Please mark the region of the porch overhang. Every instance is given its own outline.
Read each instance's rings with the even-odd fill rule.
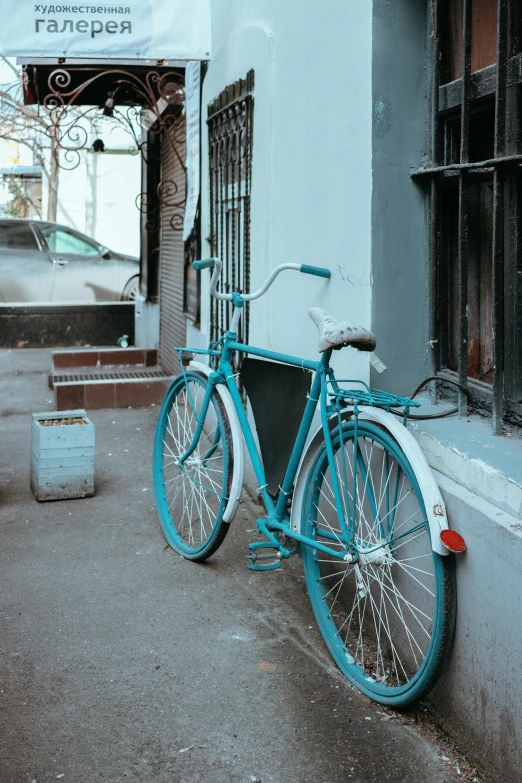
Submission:
[[[115,103],[125,106],[141,106],[149,108],[161,98],[175,91],[184,80],[185,61],[169,60],[134,61],[130,60],[75,60],[68,58],[18,58],[17,63],[23,67],[24,79],[24,104],[29,105],[45,105],[47,100],[54,95],[60,95],[69,106],[103,106],[110,95],[114,95]]]

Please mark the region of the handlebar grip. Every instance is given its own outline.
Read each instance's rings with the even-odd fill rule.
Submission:
[[[309,274],[329,279],[331,276],[331,272],[329,269],[302,264],[300,270],[303,273]]]
[[[199,260],[193,262],[193,267],[196,271],[200,271],[207,268],[213,268],[215,265],[215,258],[208,258],[210,259]]]

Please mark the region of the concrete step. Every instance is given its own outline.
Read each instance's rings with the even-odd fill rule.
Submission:
[[[161,403],[172,378],[157,363],[157,349],[135,349],[95,348],[53,352],[53,366],[49,378],[49,387],[54,390],[56,410],[83,408],[88,410],[112,408],[138,408]]]
[[[108,374],[102,379],[98,378],[86,381],[85,377],[77,378],[73,375],[61,382],[54,382],[55,406],[57,410],[63,410],[83,408],[87,410],[111,408],[139,408],[161,403],[172,379],[160,368],[154,368],[155,374],[148,377],[121,377],[115,378]]]

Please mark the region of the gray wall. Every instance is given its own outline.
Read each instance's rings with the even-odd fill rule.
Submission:
[[[456,636],[448,668],[428,699],[437,719],[449,733],[452,739],[467,756],[484,770],[488,783],[519,783],[522,777],[522,667],[520,653],[522,645],[522,541],[520,521],[441,474],[436,474],[451,522],[465,537],[469,551],[457,559],[458,609]]]
[[[372,295],[372,328],[377,338],[376,353],[388,369],[381,374],[372,371],[372,384],[398,393],[410,393],[428,373],[427,358],[426,260],[427,256],[424,195],[410,178],[410,172],[421,165],[425,152],[428,110],[428,82],[426,72],[426,11],[428,3],[417,0],[375,0],[373,7],[372,120],[373,126],[372,257],[373,290]]]
[[[481,432],[485,425],[474,416],[462,421],[430,422],[430,437],[420,441],[430,465],[443,472],[435,474],[446,503],[450,525],[464,535],[469,550],[457,560],[458,606],[457,631],[449,666],[429,699],[436,719],[462,751],[485,772],[488,783],[517,783],[521,780],[522,748],[522,669],[519,656],[522,645],[522,528],[519,512],[509,513],[505,509],[508,487],[519,488],[520,464],[509,472],[496,452],[505,452],[509,444],[502,438],[492,444]],[[372,267],[372,328],[377,337],[376,353],[388,368],[381,374],[372,371],[372,385],[408,394],[429,374],[428,359],[428,329],[427,269],[428,259],[426,194],[410,179],[410,172],[424,164],[429,127],[428,49],[430,37],[429,3],[418,0],[373,0],[372,87],[373,116]],[[464,427],[469,438],[479,447],[479,459],[473,461],[469,444],[456,442],[457,426]],[[488,494],[489,478],[493,476],[495,489]]]

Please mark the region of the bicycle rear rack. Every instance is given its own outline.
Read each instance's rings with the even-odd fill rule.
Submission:
[[[360,406],[377,407],[387,411],[400,412],[396,409],[402,409],[405,424],[411,407],[420,407],[420,403],[412,399],[370,387],[364,382],[353,379],[328,379],[327,384],[327,392],[331,402],[332,410],[337,411],[347,406],[353,405],[355,414]],[[340,384],[357,384],[357,388],[346,388]]]

